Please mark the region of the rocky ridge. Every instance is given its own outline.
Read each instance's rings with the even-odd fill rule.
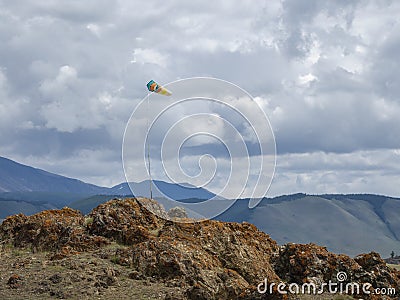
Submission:
[[[141,296],[150,290],[155,299],[299,299],[297,295],[283,294],[277,290],[277,285],[282,282],[286,284],[286,291],[289,284],[313,283],[318,288],[325,282],[339,283],[338,272],[346,273],[345,282],[362,284],[369,283],[374,288],[394,288],[398,294],[390,296],[397,300],[400,289],[400,272],[388,267],[377,253],[362,254],[353,259],[345,255],[339,255],[328,252],[326,248],[312,244],[288,244],[280,246],[266,234],[258,230],[254,225],[247,223],[230,223],[206,220],[187,220],[180,209],[175,209],[169,215],[154,200],[132,198],[121,200],[115,199],[99,206],[86,216],[75,210],[68,208],[45,211],[32,216],[18,215],[8,217],[0,226],[1,259],[7,263],[1,263],[2,275],[0,285],[0,298],[7,299],[7,295],[14,299],[25,292],[39,299],[56,298],[81,298],[97,296],[112,299],[130,299],[135,289]],[[275,284],[267,294],[260,293],[257,289],[264,280]],[[389,299],[389,296],[366,294],[356,296],[365,299]],[[40,273],[44,269],[53,271],[47,274]],[[35,276],[38,280],[34,282],[28,279]],[[149,211],[158,210],[157,216]],[[82,290],[75,289],[82,284]]]

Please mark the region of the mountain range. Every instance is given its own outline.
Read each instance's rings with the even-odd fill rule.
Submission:
[[[261,230],[267,233],[279,243],[284,244],[291,242],[302,243],[314,243],[325,246],[331,251],[338,253],[343,253],[354,256],[358,254],[373,251],[379,252],[383,257],[388,257],[392,251],[400,254],[400,199],[384,196],[363,194],[345,195],[316,195],[296,194],[271,198],[264,198],[256,208],[248,209],[248,200],[244,199],[237,201],[229,210],[218,216],[218,220],[240,222],[246,221],[255,225]]]
[[[55,174],[39,169],[24,165],[0,156],[0,204],[4,208],[0,212],[0,219],[4,218],[9,215],[21,212],[27,214],[32,214],[45,209],[60,208],[67,205],[69,206],[73,203],[75,208],[88,207],[89,211],[94,207],[90,206],[93,196],[102,195],[99,199],[106,201],[112,196],[142,196],[149,197],[150,184],[148,180],[138,183],[122,183],[110,188],[91,184],[75,179]],[[153,198],[158,198],[167,196],[176,200],[180,200],[192,198],[199,199],[211,199],[216,195],[203,188],[198,188],[188,184],[179,185],[155,180],[152,183],[152,192]],[[95,200],[94,204],[99,204]],[[89,207],[87,203],[89,200]]]
[[[306,243],[312,242],[326,246],[330,251],[352,255],[356,255],[362,252],[376,251],[387,257],[391,252],[400,253],[400,199],[385,196],[356,194],[352,195],[316,195],[297,194],[270,198],[264,198],[258,206],[252,209],[248,209],[248,199],[237,200],[232,207],[215,218],[222,221],[247,222],[252,223],[275,239],[281,244],[285,244],[289,242]],[[26,166],[5,158],[0,158],[0,219],[13,214],[20,213],[30,215],[43,210],[68,206],[79,210],[86,214],[98,205],[107,201],[112,198],[130,196],[132,193],[127,183],[122,183],[111,188],[98,186]],[[198,188],[188,185],[184,186],[160,181],[152,181],[153,197],[156,199],[162,197],[161,192],[176,200],[192,199],[190,201],[209,199],[216,195],[203,188]],[[149,196],[149,181],[130,184],[135,196]]]
[[[4,193],[7,192],[36,192],[59,193],[82,194],[95,194],[103,192],[104,188],[94,185],[85,183],[79,180],[58,175],[39,169],[24,165],[3,157],[0,157],[0,192]]]

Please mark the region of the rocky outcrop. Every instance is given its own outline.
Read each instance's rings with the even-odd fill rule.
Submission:
[[[339,255],[328,252],[326,248],[313,244],[288,244],[283,246],[282,246],[272,261],[275,270],[278,276],[285,281],[301,284],[305,282],[312,282],[317,284],[331,280],[336,281],[336,276],[338,272],[345,272],[347,275],[349,280],[355,280],[359,279],[358,274],[364,270],[356,261],[345,255]]]
[[[354,260],[361,266],[362,272],[357,274],[356,278],[362,280],[362,281],[371,283],[375,287],[382,288],[386,288],[389,286],[395,286],[396,290],[400,292],[400,272],[394,273],[392,269],[387,266],[385,262],[378,253],[372,252],[371,253],[358,255]]]
[[[168,216],[170,219],[179,218],[188,218],[188,216],[184,208],[182,207],[173,207],[175,208],[171,208],[168,212]]]
[[[54,251],[56,257],[60,258],[77,251],[84,251],[96,249],[110,242],[102,236],[91,235],[86,229],[84,216],[78,211],[68,208],[64,208],[60,210],[52,210],[44,211],[29,217],[20,214],[6,218],[0,226],[0,237],[4,243],[8,241],[18,248],[29,247],[33,252],[40,251]]]
[[[134,269],[143,277],[151,277],[169,281],[173,284],[179,286],[184,285],[188,287],[187,295],[191,299],[233,299],[241,294],[248,295],[255,291],[261,278],[268,278],[272,283],[279,280],[269,262],[271,256],[278,248],[277,244],[265,234],[259,231],[251,224],[222,223],[214,221],[206,221],[199,223],[175,223],[167,220],[159,230],[156,236],[152,236],[147,241],[139,243],[127,250],[116,253],[119,263],[126,265]]]
[[[18,215],[7,218],[0,226],[0,238],[3,245],[7,243],[19,248],[27,248],[33,251],[51,251],[53,259],[64,259],[74,253],[87,252],[129,270],[129,280],[145,281],[149,279],[180,291],[179,297],[170,292],[165,299],[270,299],[287,299],[288,295],[278,292],[277,287],[278,283],[295,284],[312,283],[319,287],[326,282],[340,282],[369,283],[375,288],[380,287],[400,289],[400,273],[388,267],[377,253],[364,254],[353,259],[347,256],[330,253],[326,248],[311,244],[304,245],[292,244],[280,246],[266,234],[258,230],[254,225],[247,223],[227,223],[209,220],[205,221],[188,220],[180,209],[170,212],[169,216],[157,202],[146,199],[115,199],[99,206],[85,217],[77,211],[67,208],[61,210],[47,211],[31,216]],[[259,292],[257,288],[264,280],[275,285],[265,294]],[[18,288],[22,279],[15,276],[8,279],[8,286]],[[105,282],[104,286],[111,286],[116,280],[114,275],[102,278],[99,282]],[[165,217],[161,218],[149,212],[149,207]],[[362,298],[379,299],[379,297],[365,294]],[[60,277],[51,277],[49,282],[58,281]],[[345,280],[337,275],[341,272],[346,274]],[[104,247],[110,244],[116,247]]]
[[[131,245],[148,240],[155,235],[155,234],[164,222],[164,219],[158,217],[154,214],[150,213],[137,199],[129,199],[121,200],[115,199],[97,207],[88,215],[87,230],[91,235],[96,235],[105,237],[113,241],[126,245]],[[153,209],[157,209],[158,211],[162,211],[162,207],[155,201],[147,200],[145,204],[151,205]],[[140,200],[143,204],[145,199]],[[165,218],[167,214],[164,212]]]
[[[140,278],[148,277],[171,281],[171,284],[188,286],[188,298],[205,299],[230,299],[246,291],[254,291],[261,278],[267,278],[272,281],[279,280],[269,262],[270,255],[278,250],[278,245],[267,235],[248,223],[239,224],[235,223],[223,223],[215,221],[189,222],[182,223],[166,220],[148,212],[146,208],[134,199],[121,201],[114,200],[98,207],[87,216],[92,220],[87,228],[90,233],[104,236],[116,242],[133,247],[115,252],[115,258],[116,262],[133,268],[138,273]],[[152,209],[157,208],[154,202]]]
[[[366,298],[381,299],[381,296],[373,295],[375,288],[393,288],[398,292],[400,288],[400,272],[394,270],[388,267],[385,262],[381,259],[378,253],[372,252],[368,254],[362,254],[353,259],[345,255],[339,255],[328,252],[326,248],[313,244],[288,244],[281,247],[279,251],[271,261],[278,276],[286,282],[299,284],[308,283],[315,284],[318,290],[321,288],[322,284],[331,282],[340,289],[340,283],[345,289],[347,284],[355,283],[359,285],[359,294]],[[367,283],[370,284],[369,292],[365,293],[361,287]]]

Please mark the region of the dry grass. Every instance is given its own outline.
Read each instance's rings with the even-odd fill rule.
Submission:
[[[388,266],[397,270],[400,271],[400,265],[398,264],[388,264]]]

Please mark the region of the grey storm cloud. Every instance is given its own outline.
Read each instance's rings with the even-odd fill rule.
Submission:
[[[102,185],[114,185],[124,180],[121,159],[121,147],[125,126],[135,106],[146,96],[145,83],[151,79],[164,83],[191,76],[210,76],[232,81],[252,94],[268,116],[275,134],[278,154],[276,174],[270,194],[304,191],[311,193],[338,192],[373,192],[396,195],[395,182],[400,172],[394,165],[399,163],[400,66],[399,2],[393,1],[364,0],[350,1],[285,0],[267,1],[222,1],[207,2],[102,0],[76,1],[43,0],[30,2],[0,0],[0,139],[0,155],[54,172]],[[190,166],[190,154],[196,157],[208,147],[185,147],[185,165]]]

